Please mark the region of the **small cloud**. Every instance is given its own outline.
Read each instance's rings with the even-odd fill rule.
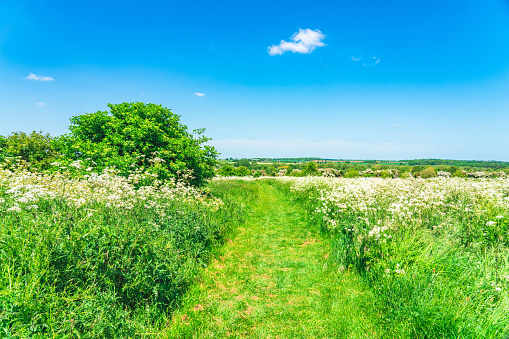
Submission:
[[[45,103],[43,102],[38,102],[34,105],[41,107],[45,106]]]
[[[195,92],[194,94],[197,96],[201,97],[205,96],[205,93]]]
[[[291,37],[292,42],[288,42],[282,39],[279,45],[272,45],[267,48],[268,53],[272,56],[277,55],[281,55],[286,52],[290,51],[294,53],[309,54],[317,48],[315,47],[322,47],[326,45],[321,41],[326,37],[319,29],[313,30],[309,29],[302,30],[301,29]]]
[[[140,93],[143,97],[145,94],[144,92],[140,92]]]
[[[364,59],[366,60],[363,64],[363,66],[367,67],[371,67],[376,65],[380,62],[380,58],[374,56]]]
[[[30,80],[43,81],[54,81],[55,79],[51,77],[46,76],[36,75],[34,73],[30,73],[27,77],[26,75],[26,79]]]
[[[380,62],[380,58],[375,56],[365,57],[367,56],[362,56],[356,57],[353,55],[350,56],[350,57],[352,61],[357,62],[361,61],[362,59],[362,65],[366,67],[371,67],[376,65]]]
[[[401,127],[404,126],[400,123],[394,123],[393,126],[396,127]]]

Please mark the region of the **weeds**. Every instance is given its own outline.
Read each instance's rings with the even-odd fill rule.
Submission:
[[[373,290],[372,308],[380,313],[380,325],[389,337],[435,338],[452,337],[503,337],[509,333],[509,251],[508,247],[509,215],[509,181],[502,179],[433,179],[429,180],[375,179],[336,179],[305,178],[301,179],[279,179],[282,185],[290,189],[304,204],[312,217],[333,240],[333,254],[345,270],[355,270]]]
[[[118,177],[111,171],[79,177],[60,173],[49,175],[33,173],[20,169],[0,171],[0,332],[2,337],[117,338],[158,331],[167,324],[185,292],[194,281],[201,267],[206,266],[213,251],[243,216],[242,207],[227,192],[223,185],[215,184],[203,191],[175,182],[154,182],[151,186],[136,187],[135,180]]]

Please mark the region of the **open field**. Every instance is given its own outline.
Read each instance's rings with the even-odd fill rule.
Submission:
[[[372,294],[371,306],[380,315],[379,328],[387,337],[461,338],[502,338],[509,333],[509,252],[508,248],[509,228],[509,181],[505,179],[470,180],[457,178],[453,179],[410,180],[394,179],[324,179],[307,177],[299,179],[280,178],[279,182],[286,183],[288,190],[297,196],[315,222],[332,240],[332,254],[345,272],[355,271],[369,287]]]
[[[15,338],[109,338],[128,337],[201,338],[481,338],[505,338],[509,332],[509,252],[507,244],[509,225],[509,181],[505,178],[480,179],[446,178],[427,179],[333,178],[315,177],[237,180],[225,179],[211,181],[205,189],[196,189],[175,181],[145,183],[143,176],[120,177],[109,171],[99,174],[69,173],[66,169],[54,174],[38,174],[18,168],[0,171],[0,250],[2,275],[0,281],[0,327],[3,336]]]

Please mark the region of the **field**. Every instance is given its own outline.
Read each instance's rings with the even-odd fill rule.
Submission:
[[[200,190],[178,181],[159,181],[147,174],[136,173],[126,178],[109,169],[95,174],[77,162],[54,173],[34,173],[21,166],[0,169],[0,332],[3,338],[121,338],[128,337],[203,338],[307,338],[311,337],[378,338],[506,338],[509,333],[509,180],[505,178],[477,179],[453,178],[413,179],[290,177],[253,180],[216,179]]]
[[[90,172],[76,161],[71,168],[52,173],[33,173],[20,166],[0,169],[0,336],[18,338],[66,338],[129,337],[158,330],[166,324],[199,270],[206,266],[213,250],[223,242],[231,227],[242,220],[242,207],[229,199],[228,192],[222,193],[220,187],[212,185],[207,190],[200,190],[175,181],[160,182],[149,175],[134,174],[127,178],[118,176],[111,169],[99,174]]]
[[[369,287],[372,297],[369,302],[376,311],[379,325],[387,337],[443,337],[486,338],[504,337],[509,331],[509,253],[508,249],[509,213],[509,182],[505,179],[486,179],[482,180],[452,179],[411,180],[393,179],[329,179],[303,178],[282,180],[291,192],[297,196],[315,222],[332,238],[332,252],[342,271],[355,271]]]

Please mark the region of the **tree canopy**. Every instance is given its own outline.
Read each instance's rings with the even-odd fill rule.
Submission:
[[[65,157],[75,160],[91,159],[97,164],[97,168],[115,167],[123,174],[129,174],[136,168],[148,169],[164,180],[171,177],[184,178],[191,173],[190,183],[197,185],[202,184],[204,180],[213,176],[217,155],[215,148],[205,144],[209,139],[203,135],[204,129],[195,130],[191,134],[185,125],[180,122],[180,116],[175,114],[171,110],[160,105],[136,102],[132,103],[108,104],[110,111],[101,111],[71,117],[70,133],[59,137],[58,142],[60,150]]]
[[[52,139],[49,134],[45,134],[41,131],[34,131],[29,134],[22,132],[13,132],[6,137],[0,136],[0,161],[5,157],[18,157],[30,164],[31,167],[38,169],[44,169],[48,168],[50,163],[55,160],[58,155],[55,151],[52,145]]]

